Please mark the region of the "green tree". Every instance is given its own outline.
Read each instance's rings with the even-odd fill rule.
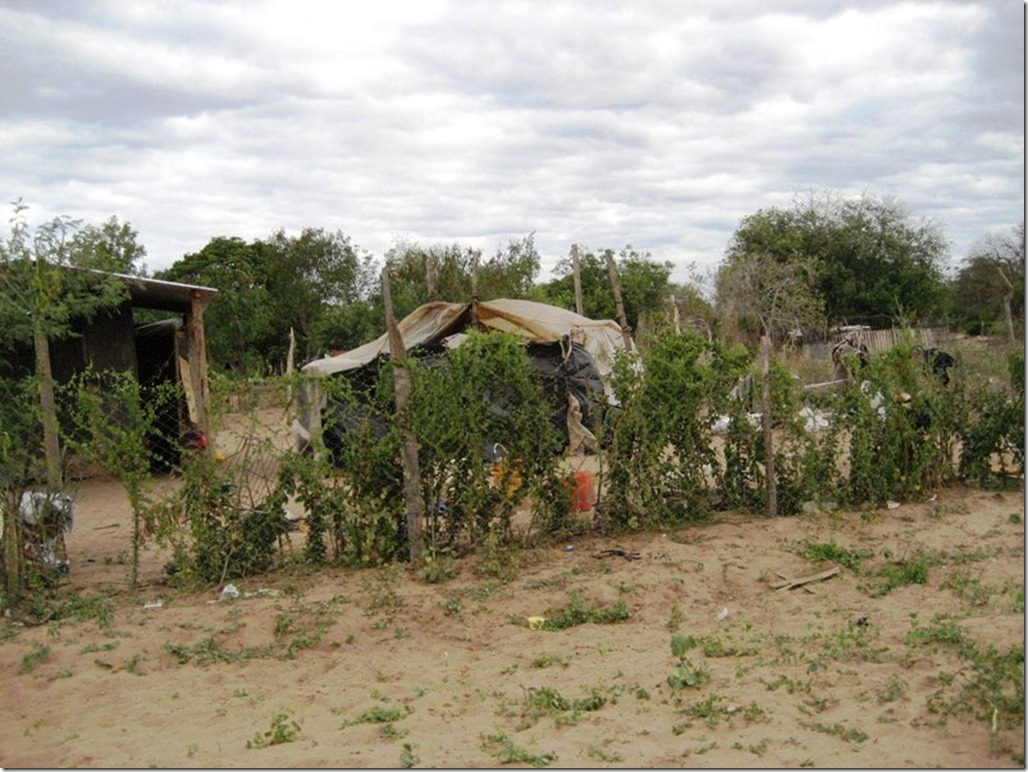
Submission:
[[[38,421],[46,463],[48,492],[58,492],[64,485],[54,385],[49,351],[50,341],[72,335],[72,322],[79,317],[89,317],[122,303],[127,298],[127,288],[124,283],[105,275],[71,268],[71,241],[80,224],[66,217],[58,217],[32,230],[25,220],[26,205],[15,202],[9,232],[0,239],[0,340],[0,355],[16,346],[31,344],[35,358],[33,390],[39,409],[31,414],[31,422]],[[17,472],[27,466],[26,452],[15,444],[31,436],[31,429],[21,420],[18,425],[6,422],[0,435],[0,461],[17,467],[1,470],[0,479],[5,487],[0,494],[11,501],[14,486],[23,478]],[[20,596],[25,568],[20,547],[18,517],[5,518],[3,541],[7,592],[13,600]]]
[[[816,271],[815,287],[824,301],[828,322],[883,325],[897,318],[931,320],[938,314],[945,291],[941,268],[948,246],[939,228],[930,221],[915,218],[898,202],[866,195],[852,199],[839,199],[828,194],[797,201],[790,209],[770,208],[744,218],[731,240],[725,258],[726,265],[759,253],[781,262],[812,261]]]
[[[126,274],[146,276],[146,266],[141,261],[146,257],[146,249],[138,240],[138,234],[128,222],[121,223],[115,215],[98,226],[89,224],[72,236],[70,247],[70,263],[78,267],[94,269]]]
[[[325,319],[335,310],[359,306],[370,297],[376,288],[377,270],[369,253],[362,254],[342,232],[328,233],[322,229],[305,228],[298,237],[290,237],[280,230],[264,241],[254,244],[259,260],[259,269],[271,308],[271,325],[261,351],[268,361],[280,365],[284,360],[288,345],[290,328],[294,328],[301,359],[308,359],[334,342],[321,337],[326,330]]]
[[[653,260],[649,253],[637,252],[630,245],[621,250],[615,262],[618,272],[626,315],[630,326],[636,330],[642,313],[665,308],[670,294],[669,278],[674,264]],[[579,258],[584,314],[593,319],[617,319],[617,311],[604,251],[593,252],[581,250]],[[554,273],[559,277],[539,287],[543,301],[572,310],[576,307],[572,260],[564,257],[555,266]]]
[[[969,256],[953,281],[954,311],[957,322],[964,331],[973,334],[987,334],[1000,325],[1004,326],[1012,342],[1015,338],[1014,330],[1024,327],[1025,244],[1024,222],[1013,228],[1010,236],[992,234],[978,241],[973,245]]]
[[[219,290],[219,294],[204,312],[208,355],[212,364],[221,369],[238,373],[262,372],[267,362],[262,355],[262,348],[271,337],[273,307],[264,279],[259,248],[238,238],[216,237],[196,253],[189,254],[155,277],[161,279],[209,286]]]

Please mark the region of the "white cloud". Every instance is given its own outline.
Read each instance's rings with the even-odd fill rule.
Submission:
[[[716,263],[740,219],[763,207],[788,205],[797,193],[820,188],[895,196],[916,213],[938,218],[959,250],[984,233],[1005,230],[1023,217],[1023,35],[1020,11],[986,1],[893,3],[755,2],[420,2],[332,3],[309,0],[216,3],[179,0],[98,4],[25,4],[0,8],[0,44],[4,44],[0,186],[44,215],[67,214],[95,222],[114,214],[136,226],[157,269],[225,234],[250,239],[311,226],[343,230],[358,245],[380,256],[400,237],[488,249],[533,231],[547,266],[566,254],[572,240],[598,248],[632,245],[682,265]]]

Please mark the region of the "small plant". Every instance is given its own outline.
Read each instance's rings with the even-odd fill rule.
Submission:
[[[828,725],[820,723],[802,725],[821,733],[838,736],[841,739],[849,743],[861,743],[867,740],[869,736],[863,731],[852,728],[845,727],[838,723]]]
[[[802,556],[809,561],[819,563],[832,563],[842,565],[857,573],[861,570],[861,560],[871,556],[872,552],[864,550],[856,550],[843,547],[833,541],[824,543],[811,542],[806,544]]]
[[[893,676],[883,691],[877,695],[877,703],[882,704],[895,701],[905,696],[908,690],[908,686],[907,682],[898,676]]]
[[[259,748],[293,742],[302,728],[301,723],[294,719],[291,719],[292,711],[276,711],[272,716],[270,728],[263,733],[257,732],[252,739],[247,741],[246,748]]]
[[[17,674],[22,675],[32,672],[36,665],[49,660],[51,654],[51,650],[49,646],[44,644],[34,644],[33,649],[28,653],[24,655],[17,670]]]
[[[561,630],[584,624],[612,624],[626,620],[630,615],[623,601],[619,601],[611,606],[602,606],[587,604],[581,592],[576,590],[570,593],[571,599],[568,605],[558,609],[551,610],[546,614],[545,619],[540,625],[541,629],[554,631]]]
[[[699,642],[694,636],[672,635],[670,643],[671,652],[678,660],[667,680],[672,689],[676,691],[685,688],[695,688],[707,682],[710,677],[710,670],[703,666],[695,666],[685,657],[685,653],[699,646]]]
[[[927,584],[930,568],[938,562],[937,558],[925,552],[919,551],[911,557],[901,560],[888,563],[881,569],[880,574],[884,581],[876,588],[871,593],[873,597],[882,597],[898,587],[913,584]]]
[[[557,755],[553,753],[536,754],[526,750],[514,744],[503,731],[484,738],[482,745],[483,750],[496,757],[501,764],[527,764],[536,768],[543,768],[557,760]]]
[[[414,746],[410,743],[404,743],[401,751],[399,767],[405,769],[412,768],[418,764],[421,759],[414,753]]]
[[[388,724],[403,719],[407,714],[404,710],[397,708],[387,708],[380,705],[376,705],[360,713],[356,718],[344,723],[341,728],[361,724]]]

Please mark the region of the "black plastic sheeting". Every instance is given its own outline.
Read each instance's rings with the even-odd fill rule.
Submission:
[[[529,360],[551,408],[550,413],[552,425],[564,439],[563,448],[567,447],[569,440],[567,422],[568,394],[575,396],[580,403],[583,425],[595,433],[602,421],[607,402],[600,373],[591,355],[583,346],[566,339],[555,343],[532,343],[526,345]],[[342,446],[345,435],[371,423],[379,437],[386,432],[386,420],[369,402],[381,365],[388,357],[384,354],[364,366],[331,376],[349,379],[360,402],[356,405],[348,405],[330,398],[322,414],[325,445],[331,450]],[[439,345],[424,345],[407,353],[428,367],[446,367],[446,349]],[[512,408],[500,383],[490,397],[492,410],[499,415],[507,415]]]

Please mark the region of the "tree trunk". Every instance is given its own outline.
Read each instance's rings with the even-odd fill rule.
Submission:
[[[770,376],[771,372],[771,341],[769,335],[763,334],[761,341],[761,363],[762,377],[761,400],[762,423],[765,457],[766,501],[766,514],[771,517],[777,516],[777,490],[775,464],[771,409],[772,405]]]
[[[424,512],[424,501],[421,493],[419,461],[416,440],[412,426],[409,406],[412,390],[411,375],[406,367],[398,365],[394,370],[394,377],[397,425],[400,431],[404,494],[406,503],[406,519],[411,561],[416,562],[422,557],[423,543],[421,526]],[[406,354],[404,345],[393,311],[388,271],[387,267],[382,270],[383,303],[388,331],[391,359],[403,359]]]
[[[34,332],[35,370],[39,385],[39,394],[48,487],[51,492],[63,489],[63,477],[54,387],[48,341],[45,332],[37,326]]]

